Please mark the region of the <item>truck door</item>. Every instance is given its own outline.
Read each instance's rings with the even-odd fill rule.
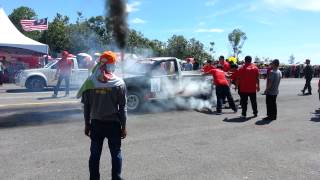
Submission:
[[[57,69],[57,62],[59,61],[55,62],[50,66],[47,69],[46,67],[45,73],[44,71],[46,78],[47,76],[47,85],[50,86],[55,86],[57,82],[56,78],[55,80],[55,76]]]
[[[166,98],[175,97],[176,93],[178,93],[179,87],[179,77],[178,70],[176,67],[176,60],[174,59],[172,60],[168,60],[157,63],[155,65],[152,69],[151,76],[150,85],[151,83],[151,92],[155,94],[156,98],[163,99],[161,98]]]
[[[86,65],[79,62],[78,62],[76,58],[73,58],[73,63],[74,65],[72,69],[71,82],[70,82],[73,87],[80,87],[87,78],[89,74],[88,73],[88,67],[84,66]]]

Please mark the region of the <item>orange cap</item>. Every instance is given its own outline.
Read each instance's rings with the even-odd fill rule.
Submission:
[[[107,64],[115,64],[116,62],[116,54],[111,51],[105,51],[100,57],[100,59],[99,57],[100,62]]]

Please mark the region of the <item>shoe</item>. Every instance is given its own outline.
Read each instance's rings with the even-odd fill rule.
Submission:
[[[240,119],[245,120],[247,119],[247,117],[242,115],[241,114]]]
[[[57,96],[57,94],[53,94],[52,97],[52,98],[56,98]]]
[[[232,112],[237,113],[238,111],[238,109],[236,108],[232,110],[234,111]]]
[[[263,118],[264,121],[272,121],[276,120],[276,118],[268,117]]]
[[[253,117],[254,118],[258,117],[258,114],[254,114]]]
[[[303,94],[306,95],[312,95],[312,93],[305,93],[307,94]]]
[[[222,112],[218,111],[212,112],[216,115],[222,115]]]

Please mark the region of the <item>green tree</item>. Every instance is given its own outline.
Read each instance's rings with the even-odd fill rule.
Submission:
[[[150,47],[153,51],[153,55],[156,56],[165,56],[166,54],[166,45],[165,43],[158,40],[153,40],[149,42],[149,45]]]
[[[104,46],[102,42],[103,34],[103,33],[99,34],[100,28],[99,30],[96,26],[97,24],[92,25],[88,20],[84,18],[81,12],[77,12],[78,17],[75,24],[70,24],[68,27],[69,38],[70,44],[69,50],[74,53],[85,52],[93,53],[94,52],[98,52],[104,50],[103,47]]]
[[[174,35],[169,39],[168,40],[167,51],[167,55],[170,56],[176,57],[180,59],[184,59],[187,55],[188,54],[187,50],[188,46],[188,41],[185,37],[181,35],[177,36],[178,35]]]
[[[294,64],[295,62],[295,58],[293,54],[289,57],[288,63],[289,61],[289,64]]]
[[[193,38],[189,40],[188,45],[187,51],[186,54],[187,56],[194,57],[196,59],[201,60],[203,59],[202,55],[203,57],[204,49],[204,45],[199,41],[194,38]]]
[[[91,30],[92,29],[100,38],[100,39],[104,45],[111,44],[112,40],[112,30],[111,25],[109,20],[104,20],[106,19],[102,16],[95,16],[97,17],[92,17],[87,20],[87,23]]]
[[[32,31],[30,32],[24,31],[21,25],[20,20],[27,19],[36,19],[37,17],[37,15],[34,10],[30,8],[25,6],[21,6],[21,7],[14,9],[12,13],[8,16],[11,21],[15,26],[18,30],[26,36],[32,39],[37,40],[41,37],[41,33],[38,31]]]
[[[214,43],[213,41],[209,43],[210,45],[209,51],[211,54],[211,56],[215,56],[214,55],[216,51],[214,50],[215,46],[214,48],[215,44],[215,41]]]
[[[63,50],[68,50],[71,46],[69,38],[69,34],[68,29],[69,18],[58,13],[57,14],[53,20],[53,22],[49,23],[49,25],[48,30],[44,32],[42,38],[41,36],[41,41],[49,45],[50,49],[50,54],[55,55]]]
[[[244,43],[247,39],[246,33],[243,32],[239,29],[234,29],[230,34],[229,32],[228,39],[229,41],[233,50],[234,57],[238,58],[239,54],[243,53],[242,52],[242,48],[244,44]]]

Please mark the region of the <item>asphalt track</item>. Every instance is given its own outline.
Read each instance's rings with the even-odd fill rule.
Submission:
[[[138,113],[129,114],[128,125],[128,137],[123,142],[123,178],[130,180],[166,180],[177,179],[240,180],[244,179],[265,180],[269,179],[282,180],[318,180],[320,176],[320,104],[316,86],[318,79],[312,81],[314,90],[312,96],[304,96],[298,95],[304,83],[303,79],[283,79],[280,86],[280,94],[278,98],[278,120],[271,122],[265,122],[261,121],[265,114],[265,97],[259,93],[258,99],[259,111],[259,117],[242,121],[238,117],[241,113],[233,114],[230,109],[224,109],[224,114],[220,116],[214,115],[204,112],[198,112],[191,109],[178,110],[163,104],[152,104],[157,109],[147,109]],[[83,121],[81,105],[78,99],[73,98],[76,92],[72,91],[70,97],[63,97],[64,92],[60,92],[60,97],[56,99],[51,98],[52,89],[42,92],[28,92],[13,85],[6,85],[0,88],[0,179],[81,179],[88,179],[88,173],[89,139],[83,135]],[[105,142],[105,147],[101,160],[101,174],[104,179],[110,179],[110,158]],[[248,116],[252,115],[249,104]],[[265,81],[260,82],[264,85]]]

